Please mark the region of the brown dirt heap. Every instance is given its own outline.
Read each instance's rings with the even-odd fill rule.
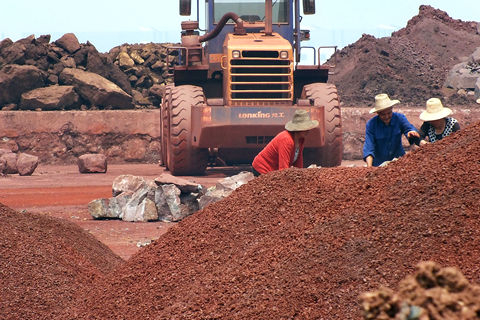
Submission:
[[[459,270],[451,267],[443,268],[433,262],[423,262],[418,265],[416,273],[409,276],[400,283],[398,294],[387,288],[381,288],[374,292],[362,294],[361,299],[364,312],[364,319],[370,320],[381,319],[408,319],[431,320],[456,319],[471,320],[480,318],[480,286],[471,285]]]
[[[372,105],[374,95],[384,92],[400,100],[404,103],[423,106],[429,97],[445,97],[447,103],[459,105],[475,104],[473,97],[458,94],[453,90],[446,90],[443,86],[446,78],[451,68],[473,53],[476,48],[480,46],[480,34],[477,33],[477,22],[465,22],[450,18],[446,12],[423,5],[419,7],[419,14],[411,19],[405,28],[393,33],[391,37],[377,39],[373,36],[364,34],[358,41],[342,49],[337,56],[336,74],[329,80],[337,85],[341,99],[347,106]]]
[[[105,272],[109,272],[123,261],[109,249],[75,224],[58,219],[26,212],[22,213],[14,211],[0,203],[0,319],[4,320],[33,319],[52,319],[58,316],[66,306],[70,305],[76,298],[78,292],[87,292],[94,282],[99,282]]]
[[[442,140],[407,155],[383,168],[349,168],[289,169],[262,176],[237,189],[231,196],[200,211],[172,228],[156,242],[138,253],[108,277],[107,281],[86,291],[62,318],[92,319],[361,319],[359,295],[380,285],[392,286],[412,272],[419,261],[440,261],[445,265],[458,267],[469,281],[479,283],[478,266],[480,262],[480,184],[480,145],[477,140],[480,135],[480,122]]]

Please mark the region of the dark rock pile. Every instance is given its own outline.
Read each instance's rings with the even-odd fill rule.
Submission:
[[[166,63],[166,49],[170,44],[126,45],[112,49],[109,54],[99,53],[91,43],[80,44],[74,34],[68,33],[50,44],[50,35],[44,35],[36,38],[32,35],[26,38],[13,42],[8,38],[0,41],[0,109],[5,110],[25,110],[114,109],[149,108],[158,107],[161,87],[168,80],[168,69]],[[170,59],[172,66],[175,59],[173,52]]]
[[[337,56],[336,74],[331,77],[330,81],[336,84],[343,103],[348,106],[371,105],[374,101],[373,97],[378,93],[385,92],[404,103],[414,106],[424,106],[426,101],[432,97],[442,98],[447,104],[456,105],[475,105],[474,93],[445,88],[445,81],[451,69],[457,64],[467,59],[480,45],[480,29],[477,22],[467,22],[453,19],[445,12],[423,4],[419,9],[419,14],[411,19],[405,28],[393,33],[391,37],[377,38],[365,34],[356,42],[342,49]]]

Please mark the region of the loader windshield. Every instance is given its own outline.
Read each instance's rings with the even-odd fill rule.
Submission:
[[[255,0],[214,0],[214,23],[217,23],[226,12],[234,12],[244,20],[251,23],[264,21],[265,15],[265,1]],[[288,23],[288,5],[291,0],[273,0],[272,7],[272,23]]]

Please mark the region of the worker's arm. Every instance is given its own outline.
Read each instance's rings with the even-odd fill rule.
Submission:
[[[363,158],[366,163],[369,168],[373,165],[373,161],[375,153],[375,146],[374,129],[372,124],[373,123],[369,121],[366,126],[365,140],[363,148]]]
[[[365,158],[365,159],[367,166],[368,167],[372,167],[373,165],[373,156],[370,155]]]

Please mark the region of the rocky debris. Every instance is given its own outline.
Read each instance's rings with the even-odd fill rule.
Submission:
[[[72,33],[67,33],[62,36],[62,37],[55,41],[55,44],[64,49],[69,53],[72,54],[79,50],[81,47],[79,42],[76,36]]]
[[[130,192],[132,193],[139,189],[147,185],[147,181],[142,177],[131,175],[120,175],[113,180],[112,187],[112,197],[116,197],[121,194],[126,192]]]
[[[170,174],[166,173],[162,173],[162,174],[154,179],[154,182],[158,185],[172,184],[176,186],[182,193],[200,193],[203,188],[203,187],[188,180],[180,177],[174,176]]]
[[[122,175],[115,178],[112,185],[112,198],[106,199],[96,199],[90,202],[88,206],[89,213],[96,219],[117,218],[127,221],[141,222],[154,221],[178,222],[191,215],[208,204],[218,201],[228,196],[236,189],[254,178],[251,172],[242,172],[236,175],[222,179],[213,187],[205,191],[205,187],[191,182],[185,179],[164,174],[152,180],[146,180],[141,177],[130,175]]]
[[[243,185],[254,179],[254,175],[250,172],[242,172],[238,174],[231,177],[224,178],[217,182],[215,186],[208,188],[204,195],[199,199],[199,208],[201,209],[205,208],[208,204],[216,202],[230,195],[234,190]]]
[[[424,105],[425,101],[432,97],[439,97],[449,105],[469,105],[474,103],[473,96],[444,88],[445,81],[451,69],[456,65],[462,62],[480,46],[480,36],[477,32],[477,22],[466,22],[450,18],[447,13],[429,6],[422,5],[419,9],[419,14],[411,19],[405,27],[396,32],[392,33],[391,37],[377,38],[365,34],[356,42],[344,48],[337,53],[336,60],[335,74],[330,77],[329,81],[336,84],[343,104],[347,106],[372,105],[374,96],[382,91],[406,104],[417,106]]]
[[[107,79],[97,74],[79,69],[73,68],[64,68],[59,77],[61,82],[67,85],[73,85],[77,90],[79,95],[84,99],[90,102],[91,105],[107,108],[111,108],[128,109],[132,107],[132,97],[115,84]]]
[[[195,190],[190,183],[183,182],[181,178],[164,179],[165,177],[153,180],[146,180],[141,177],[130,175],[122,175],[115,178],[112,187],[112,191],[113,197],[108,199],[97,199],[90,202],[88,206],[89,213],[96,219],[113,218],[136,222],[159,221],[157,220],[172,222],[180,221],[198,210],[198,198],[204,188],[200,185],[195,185]],[[169,180],[163,184],[161,180]],[[185,185],[190,185],[186,190]],[[181,192],[181,187],[186,192]]]
[[[31,90],[44,86],[45,80],[45,74],[38,67],[29,65],[7,65],[3,67],[0,67],[0,106],[10,103],[19,104],[22,94]]]
[[[18,173],[17,166],[17,164],[16,166],[18,154],[17,153],[9,152],[7,152],[0,156],[0,160],[2,158],[5,163],[5,167],[3,171],[4,174],[14,174]]]
[[[11,151],[7,149],[0,149],[0,174],[18,174],[22,176],[32,175],[38,165],[39,161],[38,157],[36,156],[25,153],[16,153]]]
[[[60,108],[64,110],[75,109],[79,107],[79,97],[75,90],[75,86],[63,85],[52,85],[52,86],[35,89],[22,94],[20,103],[18,107],[21,110],[56,110]]]
[[[88,290],[93,283],[100,280],[124,261],[114,254],[110,249],[74,223],[61,219],[49,217],[44,214],[35,214],[28,212],[17,212],[0,204],[0,287],[2,291],[0,302],[0,319],[54,319],[68,307],[79,291]]]
[[[19,175],[23,176],[32,175],[38,165],[39,160],[37,156],[31,155],[24,153],[20,153],[17,158],[16,166],[18,171]]]
[[[470,284],[461,271],[453,267],[443,268],[433,261],[419,263],[415,273],[409,276],[400,282],[398,292],[384,287],[372,292],[363,293],[360,298],[365,320],[388,319],[420,320],[427,319],[478,319],[480,312],[480,286]]]
[[[105,155],[101,154],[85,154],[78,157],[77,163],[80,173],[107,173],[107,160]]]
[[[157,108],[160,104],[160,98],[155,87],[161,87],[172,80],[168,70],[175,64],[177,52],[174,51],[167,55],[167,48],[173,44],[162,44],[124,45],[114,48],[108,53],[99,53],[91,43],[81,44],[73,33],[68,33],[50,44],[50,35],[46,35],[36,38],[32,35],[14,42],[7,38],[0,42],[0,107],[4,110],[28,109],[41,110],[88,109]],[[121,96],[127,96],[121,99],[115,96],[105,97],[102,92],[104,85],[100,86],[97,90],[85,90],[85,85],[81,86],[80,83],[71,83],[61,76],[65,68],[92,73],[96,75],[96,85],[108,81],[121,89]],[[78,101],[68,102],[49,99],[52,93],[48,89],[29,94],[29,90],[69,84],[74,86],[75,91],[80,97]],[[36,95],[36,100],[49,100],[48,104],[38,103],[33,105],[21,103],[21,95]]]
[[[480,79],[480,47],[478,47],[473,54],[469,56],[468,60],[459,64],[455,65],[449,73],[446,79],[445,83],[445,87],[459,90],[462,89],[468,91],[474,91],[476,84],[477,80]]]
[[[177,60],[178,52],[174,50],[167,52],[173,44],[167,43],[158,44],[152,43],[146,44],[125,44],[111,49],[108,53],[109,58],[126,74],[131,85],[134,89],[133,96],[140,105],[152,105],[159,106],[161,101],[161,95],[158,94],[159,86],[161,89],[164,85],[172,82],[172,77],[168,69],[173,67]]]

